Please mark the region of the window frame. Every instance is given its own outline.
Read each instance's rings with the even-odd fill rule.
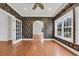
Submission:
[[[56,20],[55,23],[55,36],[62,39],[73,43],[73,10],[70,11]],[[64,22],[67,18],[71,18],[71,26],[69,26],[66,28],[70,27],[69,28],[71,27],[71,38],[65,37],[64,36],[64,30],[65,26],[64,28]],[[57,24],[62,21],[62,36],[58,36],[57,33]]]

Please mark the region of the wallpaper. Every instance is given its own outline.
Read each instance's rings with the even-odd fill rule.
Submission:
[[[65,8],[62,9],[54,18],[51,18],[51,17],[23,17],[17,13],[14,9],[11,8],[8,4],[5,3],[0,3],[0,9],[3,9],[5,11],[16,17],[18,19],[22,20],[22,27],[23,29],[22,29],[22,36],[23,38],[32,38],[33,34],[32,32],[33,32],[33,21],[40,20],[40,21],[43,21],[44,24],[44,38],[54,38],[62,43],[78,51],[79,51],[79,45],[74,44],[75,43],[75,34],[72,35],[74,36],[74,43],[70,43],[70,42],[60,39],[54,36],[54,32],[56,31],[54,29],[55,27],[54,26],[55,26],[54,22],[57,18],[61,17],[63,15],[72,9],[73,9],[73,11],[74,11],[74,7],[77,5],[76,3],[70,3],[66,5]],[[75,15],[74,15],[74,22],[73,22],[73,26],[74,26],[73,28],[74,31],[72,32],[75,33]],[[79,5],[79,4],[78,4]],[[75,13],[75,12],[74,12]]]
[[[75,31],[75,7],[77,7],[79,5],[75,3],[70,3],[66,5],[54,18],[54,21],[65,14],[71,10],[73,10],[73,34],[74,32],[73,37],[73,43],[67,41],[54,36],[55,39],[68,46],[78,51],[79,51],[79,45],[75,44],[76,39],[74,38],[76,38]],[[55,31],[54,30],[54,32],[55,32]]]
[[[54,28],[52,24],[53,21],[51,17],[23,17],[19,14],[6,3],[0,3],[0,9],[1,9],[16,17],[17,19],[22,20],[22,29],[23,27],[22,32],[23,32],[22,35],[23,33],[23,38],[32,38],[33,32],[32,34],[33,30],[32,26],[33,28],[33,21],[39,20],[44,22],[44,37],[47,38],[51,38],[55,35],[52,36],[53,30],[52,32],[52,28]]]
[[[22,32],[23,38],[32,38],[33,34],[33,22],[39,20],[43,22],[44,24],[44,32],[43,30],[44,34],[44,38],[52,38],[53,36],[53,29],[52,31],[53,27],[53,23],[51,22],[53,22],[53,18],[49,17],[23,17],[22,23],[22,27],[23,29],[22,30],[23,34]]]
[[[6,3],[0,3],[0,9],[2,9],[3,10],[16,17],[17,19],[22,20],[21,14],[20,16],[14,9],[13,9]]]

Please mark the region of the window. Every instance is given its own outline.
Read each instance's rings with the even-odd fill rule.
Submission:
[[[70,42],[73,42],[73,11],[71,11],[69,12],[56,20],[55,23],[55,36],[64,40],[66,40]]]
[[[64,37],[71,38],[71,18],[66,18],[66,20],[64,20]]]
[[[62,22],[60,22],[57,26],[57,34],[58,36],[62,36]]]

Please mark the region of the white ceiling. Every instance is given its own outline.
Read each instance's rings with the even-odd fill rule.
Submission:
[[[34,10],[32,8],[34,4],[35,3],[9,3],[8,5],[10,6],[17,12],[22,16],[25,17],[53,17],[63,8],[65,8],[63,7],[67,4],[61,3],[43,3],[44,7],[44,9],[43,10],[38,7]],[[25,9],[26,7],[26,11]],[[52,10],[49,10],[50,9]]]

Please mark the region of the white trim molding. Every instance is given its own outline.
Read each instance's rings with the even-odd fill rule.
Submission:
[[[19,39],[13,43],[13,45],[21,41],[30,41],[34,39]]]
[[[71,48],[64,44],[60,42],[55,39],[54,40],[54,41],[61,45],[65,48],[77,55],[79,56],[79,51],[77,51]]]
[[[55,39],[43,39],[47,41],[53,40]]]
[[[77,55],[79,55],[79,52],[71,48],[64,44],[60,42],[55,39],[45,39],[46,41],[51,40],[52,40],[61,45],[65,48]],[[19,42],[24,41],[31,41],[35,39],[20,39],[18,40],[14,43],[12,44],[14,45]]]
[[[13,45],[21,41],[31,41],[35,39],[19,39],[13,43]],[[46,41],[55,40],[53,39],[43,39]]]

